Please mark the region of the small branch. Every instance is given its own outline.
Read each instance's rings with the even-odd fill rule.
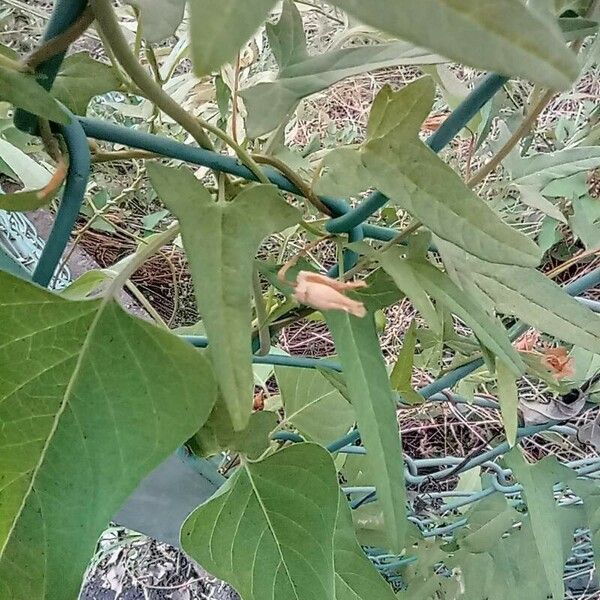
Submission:
[[[288,270],[297,264],[298,260],[324,241],[332,238],[332,235],[328,235],[319,238],[310,243],[296,254],[283,265],[278,272],[278,280],[283,284],[291,285],[289,284],[293,283],[286,279],[286,275]]]
[[[179,235],[180,229],[178,222],[174,222],[163,232],[154,236],[150,240],[145,246],[140,247],[136,253],[132,255],[123,267],[122,271],[114,279],[109,288],[107,296],[115,296],[119,291],[146,260],[158,252],[161,248],[170,243]]]
[[[492,159],[475,173],[466,183],[468,187],[473,188],[479,184],[491,173],[496,169],[518,143],[531,129],[539,116],[554,96],[555,92],[550,90],[544,93],[538,101],[533,105],[523,121],[502,147]]]
[[[53,160],[58,163],[64,163],[64,161],[60,146],[56,138],[52,133],[49,121],[47,119],[39,118],[39,125],[40,135],[46,151]]]
[[[94,20],[94,14],[90,7],[87,7],[75,22],[63,32],[45,43],[34,51],[26,58],[24,62],[27,68],[33,70],[38,66],[58,54],[67,50],[70,45],[85,33]]]
[[[164,82],[161,77],[158,63],[154,49],[150,45],[146,44],[144,48],[144,52],[149,65],[153,73],[155,80],[158,85],[162,86]]]
[[[232,114],[231,118],[232,130],[232,135],[233,139],[237,142],[237,131],[238,103],[240,68],[241,57],[239,51],[236,58],[234,73],[234,78],[232,100]]]
[[[136,159],[151,159],[160,157],[160,155],[151,152],[140,150],[123,150],[125,151],[99,152],[92,153],[92,162],[96,164],[118,161]]]
[[[114,12],[111,0],[91,0],[91,6],[108,47],[112,50],[115,58],[134,82],[143,92],[146,97],[190,133],[201,147],[212,150],[213,146],[205,131],[202,123],[197,120],[185,110],[158,86],[141,65],[131,50]]]
[[[133,295],[136,300],[140,303],[142,307],[156,323],[159,326],[164,329],[169,330],[169,328],[166,323],[137,286],[131,281],[127,281],[125,284],[126,289]]]

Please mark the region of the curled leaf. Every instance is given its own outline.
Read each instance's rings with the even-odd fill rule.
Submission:
[[[299,271],[295,285],[293,296],[297,301],[319,310],[340,310],[358,317],[365,317],[366,309],[363,303],[347,297],[343,292],[366,287],[366,283],[362,281],[354,282],[345,282],[333,279],[326,276],[306,271]]]
[[[586,394],[581,394],[574,402],[568,403],[556,398],[552,398],[547,402],[531,401],[519,400],[519,408],[523,416],[524,423],[527,425],[540,424],[550,421],[566,421],[578,415],[584,407],[586,400]]]

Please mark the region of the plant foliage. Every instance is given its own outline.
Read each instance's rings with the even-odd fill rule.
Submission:
[[[27,57],[0,47],[0,100],[12,110],[29,112],[38,139],[13,127],[7,111],[0,124],[0,171],[16,185],[0,199],[0,209],[21,213],[51,204],[61,185],[71,145],[63,127],[92,112],[117,122],[106,139],[164,152],[168,157],[93,144],[94,163],[142,159],[135,184],[118,196],[101,189],[88,203],[89,227],[117,232],[107,215],[126,194],[144,188],[155,210],[143,219],[136,251],[108,269],[88,273],[60,295],[0,270],[0,600],[74,600],[99,535],[145,477],[184,444],[221,487],[189,515],[181,530],[181,547],[212,574],[231,583],[244,600],[301,600],[565,598],[563,572],[577,538],[587,535],[595,559],[600,551],[599,495],[593,482],[551,456],[533,463],[519,444],[531,424],[579,415],[586,401],[568,402],[568,391],[594,376],[600,353],[600,317],[553,280],[600,247],[600,214],[586,175],[600,166],[597,108],[588,107],[585,127],[562,122],[544,149],[529,132],[556,90],[569,90],[581,68],[598,62],[597,1],[495,0],[328,0],[324,2],[129,0],[117,12],[109,0],[93,0],[74,26]],[[440,458],[427,478],[403,451],[397,408],[408,405],[424,411],[428,396],[443,389],[442,400],[475,401],[483,390],[507,438],[487,445],[483,460],[471,455],[459,464]],[[348,143],[315,138],[301,147],[290,133],[301,120],[304,100],[348,78],[383,68],[408,66],[423,73],[402,86],[385,85],[374,97],[365,129]],[[185,332],[170,330],[147,301],[144,306],[157,325],[127,314],[119,305],[120,293],[139,267],[173,241],[185,249],[201,321]],[[318,361],[273,350],[279,331],[307,317],[325,323],[335,346],[335,355]],[[402,301],[416,310],[392,367],[380,344],[388,309]],[[471,91],[446,64],[451,61],[504,76],[505,92],[473,100],[490,79]],[[469,140],[468,162],[460,152],[434,153],[424,134],[441,124],[441,137],[457,122],[461,141]],[[91,14],[111,64],[83,52],[61,56],[89,25]],[[337,23],[336,44],[314,51],[305,16]],[[544,382],[548,403],[523,402],[519,380],[524,376]],[[449,485],[434,491],[442,500],[423,515],[421,487],[437,479]],[[337,261],[326,276],[314,253],[321,243],[335,248]],[[543,352],[514,339],[530,326],[546,338]],[[81,173],[70,171],[57,220],[64,218],[69,196]],[[563,235],[584,247],[556,262]],[[596,420],[583,428],[581,440],[600,448]],[[425,379],[443,373],[443,379],[419,391],[414,369]],[[475,371],[459,390],[470,398],[456,400],[450,388]],[[202,146],[188,152],[165,136]],[[524,112],[510,105],[526,89]],[[103,186],[101,165],[92,170],[94,185]],[[221,476],[207,458],[223,458]],[[195,171],[179,164],[184,159],[204,166]],[[123,17],[136,36],[123,35]],[[446,105],[459,108],[447,118]],[[487,461],[502,456],[502,467]]]

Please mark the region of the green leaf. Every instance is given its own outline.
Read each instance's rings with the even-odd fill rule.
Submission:
[[[143,477],[160,464],[203,424],[212,409],[217,390],[209,363],[204,355],[173,335],[124,313],[114,300],[71,302],[9,275],[0,272],[0,482],[0,586],[3,598],[18,600],[50,600],[76,597],[82,576],[101,532]]]
[[[390,586],[377,571],[358,543],[354,531],[350,509],[344,495],[340,492],[334,542],[335,592],[335,600],[370,600],[375,598],[379,600],[396,600]]]
[[[358,289],[353,292],[353,297],[363,302],[366,308],[372,312],[376,313],[381,310],[402,300],[404,296],[398,288],[392,278],[383,269],[379,268],[374,270],[365,280],[367,287]]]
[[[416,322],[413,320],[405,333],[403,340],[403,344],[390,376],[390,381],[394,390],[398,391],[407,404],[423,404],[424,398],[416,392],[412,386],[412,373],[414,365],[414,357],[417,339],[416,332]]]
[[[0,66],[0,99],[36,115],[57,123],[65,124],[69,123],[69,118],[49,92],[40,86],[37,82],[34,75],[19,72]]]
[[[315,192],[320,195],[338,197],[356,197],[370,186],[371,176],[364,166],[360,154],[357,149],[340,147],[333,150],[324,157],[320,167],[319,177],[315,185]]]
[[[519,596],[531,600],[547,600],[552,597],[549,586],[533,536],[529,519],[521,515],[521,524],[519,529],[514,528],[509,531],[509,535],[500,539],[491,540],[496,543],[491,550],[484,552],[472,552],[462,548],[447,562],[448,567],[460,570],[463,593],[460,597],[466,600],[506,600],[514,595],[515,590],[519,590]]]
[[[185,6],[187,0],[126,0],[126,3],[135,7],[140,11],[141,15],[140,21],[143,38],[151,43],[156,43],[160,42],[174,34],[182,20],[184,16]]]
[[[362,155],[363,163],[371,175],[375,187],[421,222],[440,238],[457,246],[474,255],[490,262],[528,266],[536,266],[541,258],[539,250],[531,240],[503,222],[498,215],[470,190],[465,185],[458,175],[408,130],[404,129],[402,133],[408,135],[397,135],[395,131],[384,138],[371,141],[364,147]]]
[[[551,153],[541,153],[519,160],[511,170],[512,182],[519,185],[528,185],[541,189],[554,180],[571,176],[580,172],[597,168],[600,164],[600,146],[581,147],[569,148]]]
[[[600,246],[600,204],[597,199],[587,196],[579,198],[573,198],[572,203],[573,214],[568,221],[573,233],[584,245],[589,250],[594,249]]]
[[[169,210],[163,209],[153,213],[145,215],[142,219],[142,224],[146,230],[151,230],[153,229],[169,214]]]
[[[442,325],[438,314],[427,294],[422,284],[415,275],[414,271],[409,262],[397,255],[397,250],[393,248],[382,253],[373,252],[370,254],[392,278],[398,287],[411,301],[423,318],[432,329],[436,331],[441,331]]]
[[[600,353],[600,318],[590,310],[567,294],[567,292],[547,277],[534,269],[487,264],[467,256],[463,268],[479,288],[492,299],[497,310],[502,313],[516,316],[534,328],[563,340],[582,347],[596,353]]]
[[[52,94],[58,100],[76,114],[85,115],[89,103],[92,98],[121,88],[122,84],[113,67],[93,59],[88,52],[81,52],[69,56],[64,60],[59,73],[53,85]]]
[[[301,62],[309,58],[307,47],[307,42],[301,15],[293,0],[284,0],[282,4],[282,10],[280,19],[276,24],[266,23],[266,31],[270,47],[280,69],[285,69],[287,66]]]
[[[565,41],[572,41],[592,35],[598,32],[598,22],[590,19],[582,18],[559,18],[558,22],[564,37]]]
[[[401,125],[403,134],[417,138],[422,124],[430,112],[435,98],[435,85],[431,77],[421,77],[395,92],[387,85],[378,93],[373,103],[370,113],[367,128],[367,139],[371,140],[385,136]]]
[[[284,449],[257,463],[244,462],[234,476],[209,500],[194,511],[183,525],[181,536],[182,548],[212,574],[230,583],[244,600],[284,599],[309,600],[334,597],[333,539],[337,516],[339,491],[334,463],[328,452],[317,444],[301,443]]]
[[[520,514],[508,504],[505,497],[499,493],[495,493],[490,496],[476,503],[468,516],[468,522],[465,528],[458,533],[457,540],[460,547],[475,553],[489,552],[512,526],[520,521]]]
[[[545,217],[542,222],[536,241],[536,242],[544,254],[551,248],[557,244],[562,238],[562,234],[558,229],[559,222],[549,217]]]
[[[474,3],[467,0],[427,0],[416,3],[411,0],[372,0],[368,4],[361,0],[331,0],[331,2],[367,24],[439,53],[453,60],[481,69],[524,78],[544,86],[557,89],[567,89],[578,73],[576,58],[565,46],[558,26],[542,16],[527,10],[520,0],[500,0]]]
[[[39,164],[27,154],[6,140],[0,138],[0,156],[17,176],[28,190],[35,190],[43,188],[50,182],[52,175],[46,168]]]
[[[198,305],[210,342],[209,350],[221,391],[235,429],[242,430],[248,425],[252,404],[253,376],[251,358],[251,303],[252,275],[255,257],[260,243],[266,236],[296,224],[300,219],[300,213],[284,201],[275,186],[255,185],[246,188],[231,202],[216,202],[189,170],[168,168],[157,164],[148,164],[148,170],[153,187],[169,209],[180,221],[184,245],[190,261]]]
[[[522,373],[523,365],[517,352],[512,345],[506,331],[500,322],[487,314],[480,307],[468,294],[453,283],[447,275],[429,263],[424,261],[407,260],[397,253],[404,251],[393,247],[379,256],[380,265],[400,284],[408,272],[417,281],[418,285],[437,301],[445,306],[468,325],[483,344],[508,365],[514,373]]]
[[[447,60],[404,42],[393,42],[383,44],[364,46],[356,46],[323,53],[289,65],[279,71],[276,81],[259,83],[240,92],[248,110],[249,118],[247,124],[248,136],[257,137],[276,128],[286,116],[294,110],[301,99],[326,89],[330,86],[346,78],[355,76],[365,72],[392,66],[408,65],[436,64]],[[265,111],[264,106],[269,106],[269,110]]]
[[[242,454],[251,459],[258,459],[270,446],[270,433],[276,428],[278,419],[276,414],[268,411],[261,411],[252,413],[247,427],[241,431],[235,431],[224,403],[219,398],[208,420],[193,438],[191,444],[194,452],[203,457],[212,456],[222,450],[228,450]]]
[[[328,444],[347,433],[356,420],[352,407],[339,391],[330,384],[318,370],[289,367],[276,367],[275,372],[285,411],[285,422],[291,423],[302,434],[312,440],[324,445]]]
[[[596,562],[600,560],[600,491],[596,482],[592,480],[574,479],[568,483],[571,488],[583,501],[583,508],[586,518],[586,525],[589,529],[591,538],[594,555]]]
[[[266,19],[276,0],[254,0],[250,2],[239,2],[239,0],[221,0],[216,10],[213,0],[193,0],[190,5],[192,56],[195,72],[200,76],[209,74],[234,58],[236,53]]]
[[[530,464],[524,461],[520,448],[516,447],[503,459],[523,487],[535,543],[540,556],[544,571],[548,580],[554,600],[562,600],[564,596],[563,574],[565,558],[570,552],[574,533],[571,530],[570,543],[567,548],[559,525],[561,520],[558,507],[554,498],[553,485],[559,482],[568,482],[576,476],[576,472],[559,463],[556,457],[547,457],[534,464]]]
[[[331,331],[344,373],[349,396],[356,414],[362,441],[367,451],[367,458],[377,491],[377,501],[383,511],[389,549],[400,553],[404,547],[408,522],[406,518],[406,497],[402,451],[397,423],[394,394],[390,386],[386,368],[381,352],[373,318],[369,312],[365,318],[357,318],[341,311],[327,311],[325,315],[328,326]]]
[[[498,400],[501,408],[502,420],[508,443],[512,446],[515,444],[518,424],[518,393],[515,376],[502,360],[496,360],[496,371],[498,382]]]
[[[541,212],[562,223],[566,223],[567,221],[560,209],[542,195],[535,187],[522,185],[516,185],[520,193],[520,199],[522,203]]]
[[[34,211],[50,203],[55,194],[45,195],[44,190],[31,190],[33,191],[18,192],[10,194],[0,194],[0,209],[10,212],[17,212]]]

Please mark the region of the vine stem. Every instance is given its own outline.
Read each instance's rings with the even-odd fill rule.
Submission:
[[[547,90],[531,108],[523,121],[498,152],[493,156],[491,160],[478,170],[466,183],[468,187],[473,188],[479,184],[491,173],[496,169],[518,143],[531,129],[539,116],[553,98],[555,93],[553,90]]]
[[[27,69],[33,70],[38,66],[61,52],[63,52],[87,30],[94,20],[94,13],[88,6],[81,14],[74,23],[63,32],[44,43],[43,45],[36,49],[25,59],[24,64]]]
[[[268,179],[248,152],[225,132],[201,118],[194,117],[184,109],[163,90],[149,75],[139,62],[131,50],[127,41],[122,31],[110,0],[91,0],[91,6],[106,42],[118,62],[148,99],[190,133],[200,146],[209,150],[215,149],[206,132],[212,133],[233,149],[242,163],[249,168],[262,183],[269,183]]]
[[[269,353],[271,345],[271,340],[269,328],[267,311],[262,291],[258,270],[255,268],[253,272],[253,289],[255,304],[255,310],[260,346],[258,356],[264,356]]]

